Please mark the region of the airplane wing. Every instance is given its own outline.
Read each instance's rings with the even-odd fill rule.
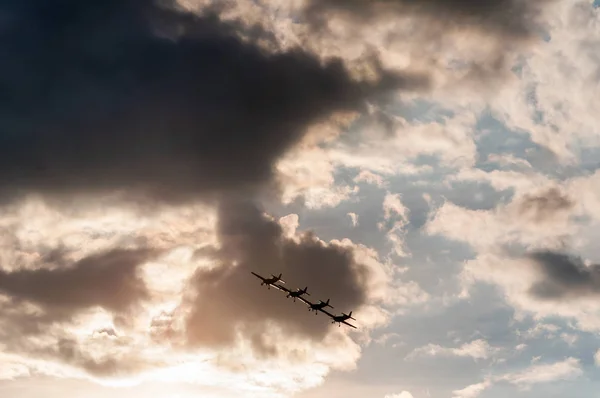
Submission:
[[[318,310],[324,313],[333,319],[336,316],[332,314],[331,313],[324,309],[320,309]]]
[[[306,304],[310,307],[310,306],[314,304],[312,303],[308,300],[304,298],[302,296],[298,297],[298,299]]]
[[[281,285],[277,284],[273,284],[270,286],[272,286],[282,291],[287,293],[291,293],[291,291],[285,287]]]
[[[356,326],[353,325],[348,323],[349,322],[343,321],[341,322],[344,323],[344,324],[356,329]]]
[[[263,281],[265,281],[265,278],[253,272],[250,273],[252,274]]]

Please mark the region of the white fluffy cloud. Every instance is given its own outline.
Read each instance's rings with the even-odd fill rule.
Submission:
[[[398,394],[391,394],[385,395],[385,397],[383,398],[414,398],[413,396],[410,392],[406,391],[403,391]]]
[[[576,162],[581,150],[587,146],[600,146],[598,125],[595,117],[600,109],[598,103],[594,100],[598,85],[598,71],[600,60],[596,54],[600,44],[600,14],[591,5],[589,1],[559,1],[548,9],[549,15],[546,29],[550,39],[542,45],[533,47],[525,54],[521,63],[520,79],[515,84],[504,87],[491,102],[496,115],[513,128],[527,132],[534,141],[548,148],[562,160],[568,162]]]
[[[452,394],[452,398],[475,398],[479,396],[484,390],[491,386],[491,382],[485,380],[484,382],[473,384],[466,387],[462,389],[453,391]]]
[[[522,371],[506,374],[498,379],[520,386],[527,386],[540,383],[545,383],[560,380],[566,380],[575,378],[582,374],[580,360],[570,357],[565,360],[553,363],[534,365]]]
[[[380,230],[386,230],[386,236],[388,240],[392,245],[392,253],[400,257],[406,257],[410,255],[408,252],[404,242],[405,228],[409,222],[409,209],[402,203],[400,194],[392,194],[388,192],[384,198],[383,206],[384,216],[384,220],[378,224]]]
[[[490,346],[488,342],[482,339],[478,339],[464,344],[459,347],[454,348],[441,346],[436,344],[429,344],[425,346],[417,348],[410,353],[407,357],[407,359],[412,359],[421,356],[453,356],[473,358],[475,360],[487,359],[497,352],[497,348]]]
[[[495,250],[503,245],[520,244],[530,248],[552,248],[561,247],[566,239],[576,234],[582,227],[570,221],[571,211],[552,212],[547,218],[538,221],[535,213],[524,211],[522,205],[524,196],[515,198],[509,205],[501,205],[491,210],[474,210],[461,207],[450,202],[446,202],[433,213],[425,228],[430,235],[441,234],[451,239],[467,243],[480,252],[484,253]]]
[[[453,398],[477,398],[482,392],[491,387],[496,383],[509,383],[514,385],[521,389],[526,389],[536,384],[545,383],[561,380],[568,380],[576,378],[582,374],[581,362],[572,356],[564,360],[552,363],[540,364],[538,365],[534,364],[523,370],[514,372],[510,372],[505,374],[491,377],[482,382],[468,386],[463,389],[453,391]]]

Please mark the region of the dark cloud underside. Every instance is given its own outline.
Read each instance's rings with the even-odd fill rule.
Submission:
[[[423,82],[386,73],[379,82],[369,83],[353,81],[341,61],[320,62],[317,57],[297,49],[284,53],[268,54],[252,44],[238,39],[235,32],[239,27],[221,22],[212,14],[199,17],[158,6],[150,0],[17,0],[0,2],[0,54],[3,60],[0,66],[0,192],[4,197],[30,192],[53,194],[124,190],[168,200],[188,199],[195,196],[254,187],[271,180],[273,163],[302,136],[307,126],[338,111],[360,109],[363,99],[383,91]]]
[[[594,264],[595,265],[586,266],[581,259],[564,254],[548,251],[532,253],[530,257],[540,269],[541,280],[531,287],[530,293],[537,298],[550,300],[565,299],[600,295],[600,265]]]
[[[270,328],[268,322],[274,322],[285,328],[286,333],[318,339],[322,338],[331,324],[326,317],[309,314],[305,304],[286,299],[284,293],[274,289],[268,290],[249,272],[253,271],[265,276],[282,272],[288,289],[308,287],[312,302],[330,298],[336,312],[356,309],[366,301],[368,279],[371,275],[369,268],[356,262],[352,250],[333,244],[325,245],[310,234],[305,234],[299,242],[284,237],[281,226],[276,222],[266,218],[256,206],[250,203],[229,203],[221,205],[218,230],[222,246],[214,255],[219,264],[218,269],[197,271],[192,283],[198,294],[193,303],[193,311],[188,321],[188,337],[192,343],[206,345],[230,344],[234,339],[237,327],[253,339],[255,348],[266,354],[273,353],[274,348],[259,336]]]
[[[81,310],[98,306],[114,312],[126,311],[141,300],[149,298],[149,293],[143,280],[137,273],[137,268],[157,254],[153,251],[141,249],[137,250],[115,250],[93,255],[85,258],[72,265],[64,264],[54,269],[21,270],[9,272],[0,270],[0,293],[5,294],[16,302],[24,300],[38,305],[49,313],[71,315]]]

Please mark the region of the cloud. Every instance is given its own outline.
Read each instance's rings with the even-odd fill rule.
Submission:
[[[350,212],[346,214],[349,216],[353,227],[356,227],[358,224],[358,216],[356,213]]]
[[[558,253],[550,251],[542,251],[533,253],[528,256],[538,268],[542,278],[531,287],[530,293],[537,298],[547,300],[560,300],[569,299],[591,295],[594,296],[600,293],[600,266],[595,264],[587,265],[579,258],[573,257],[562,253]]]
[[[342,202],[356,196],[358,190],[358,186],[342,185],[336,185],[335,181],[336,165],[332,161],[327,151],[314,145],[314,141],[307,144],[305,140],[287,154],[277,163],[278,178],[282,186],[281,202],[288,204],[299,199],[304,206],[310,209],[319,209],[336,206]]]
[[[505,252],[499,253],[490,253],[479,254],[476,259],[466,261],[460,278],[466,293],[471,286],[477,283],[487,283],[499,288],[507,302],[515,308],[517,318],[526,314],[533,314],[535,321],[540,321],[545,317],[556,316],[576,320],[576,327],[585,330],[594,331],[600,329],[600,319],[597,314],[600,307],[593,289],[592,276],[584,269],[580,269],[570,262],[557,265],[553,263],[545,264],[533,259],[526,253],[522,255],[509,255]],[[563,260],[570,258],[559,254],[557,258]],[[549,332],[553,332],[554,328],[543,327]],[[531,335],[535,336],[538,332],[534,329]],[[555,256],[551,255],[550,259],[555,260]]]
[[[392,343],[388,345],[392,348],[396,348],[401,346],[405,344],[406,343],[402,341],[402,337],[400,334],[396,333],[385,333],[378,337],[379,338],[374,339],[374,342],[379,345],[386,346],[391,342]],[[397,341],[398,342],[393,342],[393,340]]]
[[[509,71],[515,59],[515,51],[536,40],[541,42],[538,34],[544,30],[546,9],[553,1],[500,0],[487,2],[430,0],[425,1],[389,0],[309,0],[299,10],[307,21],[312,35],[322,37],[334,36],[339,43],[341,37],[345,38],[344,47],[353,49],[367,43],[366,48],[375,48],[383,53],[382,59],[392,65],[414,65],[430,72],[439,87],[448,87],[449,102],[454,102],[465,88],[473,88],[473,83],[485,82],[487,84],[476,84],[479,92],[490,89],[498,81],[504,82],[511,77]]]
[[[67,315],[71,315],[81,310],[98,306],[110,311],[119,312],[126,311],[141,300],[148,299],[150,294],[144,282],[137,271],[142,264],[156,256],[153,250],[115,250],[90,256],[82,259],[73,264],[60,264],[54,269],[43,268],[32,270],[0,271],[0,292],[16,303],[24,301],[33,303],[50,312]]]
[[[599,60],[596,51],[600,46],[600,31],[597,27],[599,16],[591,1],[557,1],[547,8],[545,28],[546,42],[532,51],[525,52],[519,64],[519,79],[497,91],[490,101],[490,108],[494,116],[507,125],[510,130],[526,132],[534,142],[549,150],[555,158],[551,161],[574,165],[580,164],[582,156],[580,148],[598,146],[598,127],[594,117],[597,113],[596,107],[591,101],[596,91],[593,87],[597,84]]]
[[[529,216],[536,222],[542,222],[548,219],[552,219],[557,213],[570,211],[575,206],[575,202],[570,198],[564,194],[558,189],[553,187],[544,192],[536,195],[526,194],[521,200],[519,204],[519,209],[522,215]]]
[[[375,174],[367,170],[363,170],[354,178],[354,182],[358,183],[361,182],[374,185],[380,187],[385,187],[385,184],[386,185],[382,176]]]
[[[574,334],[565,333],[561,333],[560,337],[564,342],[570,346],[574,346],[574,344],[578,341],[579,337],[578,335]]]
[[[416,2],[405,0],[353,0],[349,1],[337,0],[309,0],[306,12],[310,21],[314,24],[322,24],[331,13],[340,13],[366,23],[385,16],[401,16],[407,13],[424,15],[443,25],[451,25],[466,24],[482,29],[488,29],[498,34],[514,39],[529,37],[532,33],[540,9],[547,1],[496,0],[483,3],[476,0],[468,1],[455,1],[431,0]]]
[[[152,300],[152,295],[141,271],[146,262],[156,259],[160,251],[146,249],[115,249],[87,256],[73,263],[60,254],[55,255],[53,261],[41,262],[39,268],[7,271],[0,271],[0,323],[2,330],[0,334],[0,346],[5,344],[7,353],[46,360],[50,363],[61,363],[99,377],[131,374],[155,365],[152,361],[146,360],[134,353],[123,353],[123,347],[132,344],[127,338],[121,338],[115,331],[115,324],[120,325],[120,330],[128,330],[135,322],[135,313],[143,310],[143,304]],[[80,341],[81,332],[75,332],[85,321],[106,326],[98,327],[85,344]],[[14,358],[8,363],[13,363],[16,368],[32,370],[36,367]]]
[[[388,394],[383,398],[413,398],[413,396],[410,392],[406,391],[403,391],[398,394]]]
[[[470,385],[460,390],[456,390],[452,392],[452,398],[475,398],[479,396],[485,389],[489,388],[492,384],[490,381],[486,381],[479,383]]]
[[[0,181],[4,198],[25,193],[64,194],[120,191],[130,195],[173,201],[255,187],[272,181],[275,161],[301,139],[311,124],[325,120],[336,112],[361,110],[365,98],[406,86],[422,87],[423,79],[382,72],[370,81],[355,81],[339,59],[323,62],[315,56],[298,48],[271,54],[252,43],[238,38],[243,26],[232,22],[223,22],[209,10],[198,16],[179,10],[172,1],[163,2],[166,6],[157,6],[154,1],[55,1],[28,0],[4,3],[0,11],[6,16],[1,43],[7,61],[0,70],[1,82],[11,100],[2,102],[0,111],[4,116],[0,128],[9,132],[0,147]]]
[[[408,209],[401,203],[401,194],[392,194],[388,192],[385,197],[383,202],[384,218],[389,221],[393,214],[397,216],[406,222],[408,218]]]
[[[574,378],[582,374],[581,364],[576,358],[570,357],[562,361],[546,364],[534,365],[522,371],[507,374],[501,377],[500,380],[504,380],[512,384],[523,386],[549,382],[557,380],[565,380]]]
[[[231,202],[220,206],[218,232],[220,246],[212,255],[216,265],[210,269],[199,269],[190,283],[196,294],[191,300],[191,311],[187,321],[187,337],[192,344],[207,345],[231,345],[236,341],[237,333],[252,339],[255,348],[267,355],[276,354],[275,341],[264,340],[265,333],[276,325],[287,335],[320,341],[330,330],[331,322],[322,317],[309,316],[306,306],[299,302],[293,303],[280,292],[261,287],[250,272],[266,275],[283,273],[289,289],[308,286],[311,301],[331,299],[336,312],[354,310],[358,320],[364,312],[359,327],[368,327],[368,305],[381,301],[387,293],[391,281],[389,271],[373,257],[367,262],[362,262],[357,256],[359,247],[349,242],[333,241],[327,244],[309,232],[287,237],[281,225],[268,217],[253,203]]]
[[[0,298],[0,378],[7,379],[43,375],[55,378],[83,379],[106,385],[134,385],[144,382],[173,382],[184,383],[263,396],[278,397],[321,384],[331,369],[353,370],[362,351],[358,342],[367,341],[370,331],[389,322],[391,310],[423,301],[423,293],[415,284],[392,280],[391,265],[380,262],[373,250],[346,240],[323,242],[313,234],[298,232],[298,217],[291,214],[276,221],[254,205],[224,204],[219,215],[206,205],[153,207],[151,213],[116,202],[110,210],[89,207],[58,210],[35,199],[11,206],[0,218],[0,255],[8,265],[2,272]],[[281,267],[290,288],[309,286],[310,299],[331,299],[336,312],[354,310],[358,331],[333,327],[326,317],[310,314],[304,304],[286,299],[283,293],[261,287],[248,270],[270,274]],[[205,338],[195,344],[185,340],[186,319],[190,321],[192,308],[199,308],[197,328],[234,331],[234,340]],[[219,290],[200,275],[219,275],[219,271],[226,275],[237,273],[242,290]],[[224,278],[222,288],[237,287]],[[212,294],[197,296],[199,286]],[[248,315],[237,313],[247,307],[254,312]]]
[[[501,375],[491,377],[483,382],[471,385],[461,390],[453,391],[453,398],[476,398],[485,390],[497,383],[502,382],[506,382],[517,386],[524,389],[536,384],[552,382],[558,380],[567,380],[575,378],[581,375],[582,371],[580,361],[572,357],[570,357],[564,360],[552,363],[533,365],[523,370],[515,372],[511,372]]]
[[[409,209],[405,207],[401,200],[401,194],[392,194],[388,192],[384,198],[383,205],[384,219],[385,220],[377,224],[380,230],[386,230],[386,236],[388,240],[392,245],[392,253],[400,257],[406,257],[411,255],[408,252],[404,241],[405,235],[405,229],[409,222]]]
[[[446,202],[441,206],[432,210],[432,215],[425,226],[425,231],[432,235],[442,234],[450,239],[466,243],[481,253],[494,252],[505,246],[517,244],[533,249],[550,248],[562,248],[570,236],[574,235],[578,228],[569,218],[569,214],[556,214],[553,219],[547,219],[544,223],[540,223],[528,217],[519,216],[519,201],[516,197],[509,205],[500,205],[491,210],[474,210],[459,206],[450,202]]]
[[[418,356],[423,355],[435,356],[439,355],[446,356],[470,357],[476,360],[483,359],[488,359],[491,355],[497,351],[497,348],[490,346],[488,342],[482,339],[478,339],[462,345],[462,346],[455,348],[443,347],[436,344],[429,344],[423,347],[415,348],[407,357],[407,359],[412,359]]]
[[[524,334],[525,338],[536,338],[542,335],[547,335],[548,338],[552,338],[556,337],[557,332],[560,332],[560,328],[553,324],[541,323],[537,323],[535,326],[527,330]],[[518,331],[517,334],[521,334]]]

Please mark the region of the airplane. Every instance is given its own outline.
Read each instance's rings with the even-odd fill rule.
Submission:
[[[288,293],[287,298],[292,297],[294,300],[295,303],[296,298],[301,298],[301,296],[305,294],[310,296],[310,295],[307,291],[307,287],[303,288],[305,289],[298,289],[295,291],[291,291],[287,289],[285,289]]]
[[[327,307],[334,308],[334,307],[329,304],[330,300],[329,298],[325,303],[321,300],[317,303],[313,303],[301,297],[298,298],[306,304],[307,304],[309,308],[307,309],[310,311],[314,311],[317,316],[318,312],[322,310]]]
[[[341,322],[351,327],[356,329],[356,326],[353,325],[345,321],[348,319],[351,319],[356,320],[356,319],[352,317],[352,312],[351,310],[349,314],[342,313],[342,315],[336,316],[333,315],[327,312],[326,312],[332,319],[332,323],[338,323],[338,326],[341,326]],[[324,310],[321,311],[325,312]]]
[[[267,285],[268,290],[272,286],[280,290],[284,290],[289,292],[290,291],[286,289],[282,286],[278,285],[275,284],[279,282],[279,283],[286,284],[284,283],[286,282],[281,279],[282,275],[281,273],[277,276],[276,276],[272,274],[270,278],[265,278],[253,272],[251,272],[253,275],[262,280],[261,286],[263,285]]]

